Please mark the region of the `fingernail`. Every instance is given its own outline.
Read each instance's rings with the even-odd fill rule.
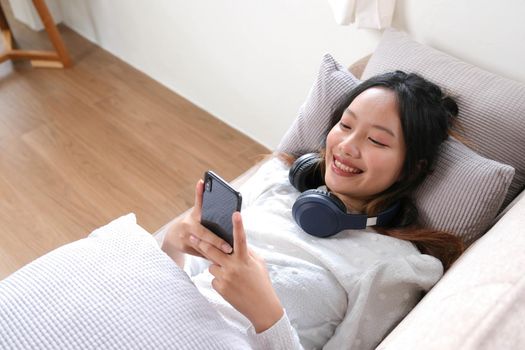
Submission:
[[[230,252],[231,254],[232,250],[231,246],[225,243],[221,246],[221,247],[224,252],[229,254]]]
[[[190,236],[189,238],[192,243],[197,243],[198,241],[198,240],[195,236],[191,235]]]

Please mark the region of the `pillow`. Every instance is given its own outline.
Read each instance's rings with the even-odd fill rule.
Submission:
[[[344,95],[358,85],[360,81],[350,73],[342,66],[329,54],[324,54],[317,79],[312,87],[306,100],[300,108],[298,116],[286,133],[277,148],[278,151],[292,154],[297,156],[310,152],[318,150],[324,145],[324,137],[323,133],[328,127],[333,108]]]
[[[506,195],[514,173],[512,167],[482,157],[454,139],[450,138],[442,144],[442,149],[436,160],[434,172],[428,176],[415,193],[414,200],[420,212],[420,219],[422,224],[432,229],[448,231],[470,242],[484,233],[496,215]],[[319,150],[323,143],[323,133],[328,125],[334,103],[359,84],[359,80],[327,54],[323,58],[317,79],[312,88],[298,115],[276,150],[298,155]]]
[[[495,161],[484,158],[453,138],[451,138],[441,145],[440,155],[436,160],[433,171],[417,189],[414,194],[414,201],[418,209],[420,222],[423,226],[438,228],[461,236],[466,243],[470,244],[488,229],[502,204],[514,174],[514,170],[511,166],[502,164]]]
[[[525,85],[490,73],[432,48],[411,40],[406,34],[393,29],[385,30],[383,37],[363,73],[363,79],[388,71],[399,69],[408,72],[415,72],[444,88],[457,101],[459,108],[459,119],[462,130],[458,130],[472,146],[475,151],[483,156],[514,167],[516,172],[503,205],[508,205],[525,186],[525,157],[522,152],[525,148]]]
[[[135,215],[131,214],[120,218],[95,231],[87,238],[61,247],[32,262],[0,282],[0,349],[108,349],[193,349],[202,348],[225,349],[245,349],[250,347],[237,332],[229,326],[209,303],[198,291],[189,278],[160,248],[153,237],[136,224]]]

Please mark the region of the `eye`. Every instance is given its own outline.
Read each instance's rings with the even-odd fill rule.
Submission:
[[[341,121],[339,124],[342,129],[350,130],[351,128],[349,125],[345,124]]]
[[[381,143],[369,137],[369,140],[373,143],[379,146],[383,147],[387,147],[387,145]]]

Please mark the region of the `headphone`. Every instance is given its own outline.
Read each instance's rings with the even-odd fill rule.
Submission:
[[[327,190],[324,181],[324,175],[320,166],[321,158],[318,153],[308,153],[298,158],[289,170],[289,181],[298,191],[302,192],[296,200],[292,208],[292,215],[299,226],[307,233],[318,237],[325,238],[336,234],[345,229],[363,229],[369,226],[385,226],[393,219],[400,209],[400,203],[399,201],[386,210],[381,212],[375,217],[369,217],[365,214],[357,214],[347,213],[347,209],[345,205],[338,197]]]

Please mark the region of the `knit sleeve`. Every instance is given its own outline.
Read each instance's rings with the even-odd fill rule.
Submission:
[[[251,347],[255,350],[304,350],[301,344],[295,329],[294,329],[291,324],[285,311],[282,318],[271,327],[263,332],[260,333],[256,333],[254,327],[250,326],[247,333]]]

